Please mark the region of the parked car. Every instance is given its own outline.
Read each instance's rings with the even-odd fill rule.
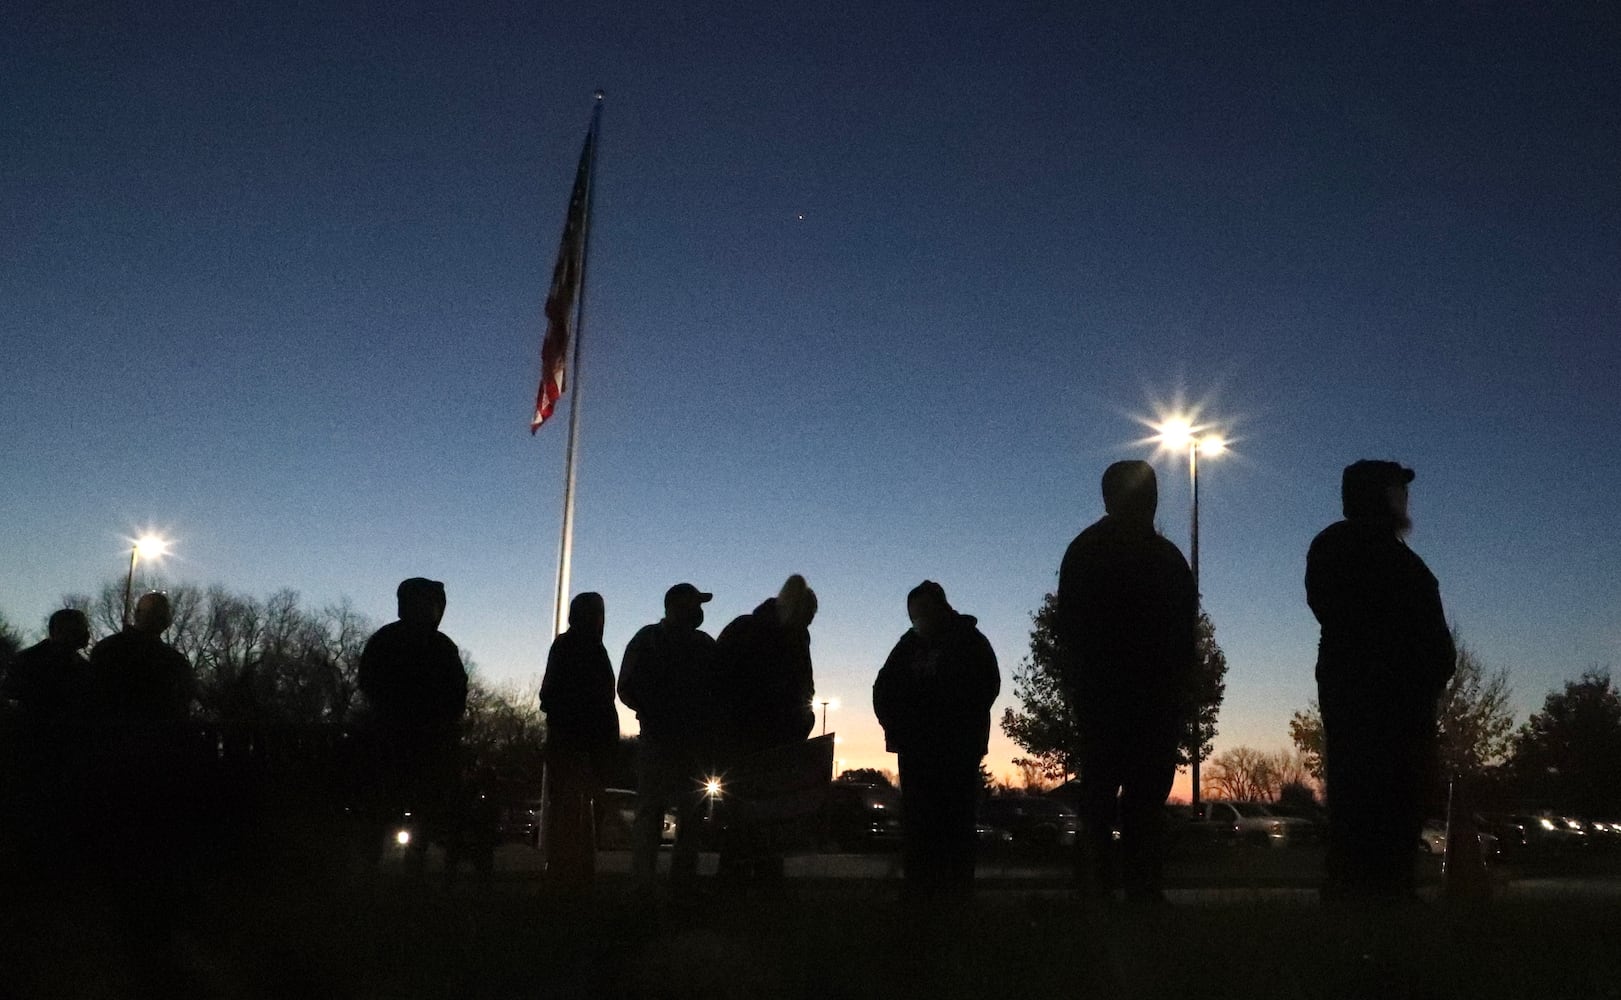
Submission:
[[[1315,828],[1311,822],[1297,817],[1280,816],[1274,813],[1264,804],[1253,802],[1237,802],[1216,800],[1201,802],[1195,809],[1196,822],[1212,824],[1216,839],[1229,839],[1239,843],[1282,847],[1315,839]]]
[[[899,844],[902,835],[900,794],[894,789],[884,784],[835,781],[829,786],[822,813],[821,824],[824,843],[837,851],[852,852]]]
[[[1448,828],[1446,821],[1438,819],[1424,821],[1420,834],[1418,849],[1423,852],[1435,856],[1444,856],[1447,848]],[[1499,860],[1502,854],[1502,850],[1499,839],[1491,830],[1477,821],[1476,826],[1477,838],[1483,857],[1490,863]]]
[[[975,837],[978,848],[981,852],[992,855],[1003,853],[1012,847],[1014,838],[1011,832],[1001,827],[993,825],[981,819],[975,819]]]
[[[611,788],[602,790],[597,799],[597,849],[602,850],[628,850],[631,842],[631,831],[635,817],[637,796],[633,790]],[[673,844],[677,828],[677,817],[672,811],[665,811],[661,832],[661,844]]]
[[[1006,831],[1010,836],[1011,846],[1038,851],[1074,846],[1079,830],[1079,817],[1072,807],[1054,798],[1028,795],[993,796],[982,801],[978,813],[979,822]]]
[[[1585,846],[1586,837],[1575,832],[1559,818],[1546,814],[1485,814],[1476,816],[1478,826],[1497,837],[1499,850],[1505,859],[1511,861],[1531,861],[1567,855]]]
[[[1442,820],[1426,820],[1420,832],[1419,845],[1420,850],[1431,855],[1440,856],[1445,854],[1447,835],[1447,824]]]

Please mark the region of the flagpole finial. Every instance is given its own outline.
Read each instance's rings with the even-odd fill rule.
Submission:
[[[597,89],[594,94],[595,99],[599,104],[604,100],[605,92],[601,89]]]

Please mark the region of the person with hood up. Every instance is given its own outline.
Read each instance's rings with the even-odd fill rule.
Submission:
[[[606,603],[600,593],[586,592],[575,596],[569,608],[569,628],[553,641],[539,692],[539,704],[546,717],[547,798],[545,820],[548,875],[565,884],[587,884],[595,874],[593,804],[617,744],[619,733],[613,668],[603,642]]]
[[[1456,655],[1434,575],[1403,540],[1409,531],[1408,488],[1416,474],[1396,462],[1361,460],[1344,468],[1341,489],[1344,518],[1319,533],[1309,547],[1305,582],[1308,604],[1322,627],[1315,674],[1324,729],[1329,837],[1323,893],[1326,899],[1359,897],[1392,902],[1411,898],[1414,889],[1413,854],[1422,824],[1427,779],[1433,777],[1439,700],[1455,668]]]
[[[904,896],[911,901],[967,897],[973,888],[975,845],[975,809],[981,789],[980,764],[988,749],[991,706],[999,692],[1001,679],[995,655],[973,616],[957,613],[939,583],[925,580],[908,594],[907,611],[913,626],[899,640],[874,680],[872,705],[885,734],[886,750],[897,754],[903,810]]]
[[[1080,811],[1083,829],[1077,842],[1076,875],[1082,893],[1110,899],[1121,880],[1128,900],[1144,903],[1162,902],[1163,807],[1174,780],[1179,744],[1192,727],[1191,681],[1196,660],[1195,623],[1198,605],[1191,570],[1178,549],[1154,530],[1158,486],[1152,466],[1139,460],[1112,463],[1101,478],[1105,515],[1079,534],[1068,547],[1060,567],[1055,623],[1064,689],[1080,736]]]
[[[444,583],[415,576],[402,581],[396,588],[397,620],[378,629],[365,641],[356,683],[366,702],[375,773],[371,791],[376,797],[372,851],[381,851],[386,832],[407,810],[423,822],[426,834],[411,839],[408,858],[419,872],[425,863],[428,840],[445,832],[454,822],[454,802],[460,775],[459,738],[468,696],[468,677],[456,643],[438,629],[448,606]]]
[[[752,613],[737,617],[723,629],[716,643],[717,691],[724,704],[720,738],[723,755],[729,763],[774,747],[805,740],[814,727],[815,715],[812,706],[815,690],[808,629],[818,610],[817,597],[802,575],[790,575],[776,596],[765,600]],[[782,875],[782,858],[768,830],[733,828],[726,831],[720,863],[721,872],[729,878],[776,878]]]
[[[731,702],[724,725],[730,751],[744,755],[806,738],[814,727],[815,715],[812,705],[815,690],[808,629],[818,609],[817,597],[801,575],[790,575],[776,596],[765,600],[749,614],[737,617],[724,628],[717,640],[716,657],[719,686]]]

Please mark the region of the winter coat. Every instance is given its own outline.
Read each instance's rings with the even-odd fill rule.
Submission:
[[[609,656],[600,638],[571,629],[557,637],[550,648],[539,694],[539,704],[546,717],[546,739],[548,748],[574,750],[597,754],[612,750],[618,739],[618,718],[615,706],[615,679]]]
[[[637,714],[642,738],[690,749],[706,748],[712,744],[715,713],[714,662],[715,641],[701,630],[673,628],[662,621],[644,627],[633,636],[622,658],[618,687],[619,699]]]
[[[1065,553],[1059,574],[1056,625],[1064,687],[1078,713],[1097,721],[1112,721],[1128,727],[1177,719],[1186,711],[1196,657],[1197,598],[1191,572],[1177,546],[1155,533],[1150,521],[1107,515],[1077,535]]]
[[[723,629],[716,643],[717,686],[725,708],[722,722],[723,740],[733,753],[746,754],[807,738],[815,725],[815,713],[811,705],[815,690],[808,631],[784,627],[778,616],[776,598],[769,598],[749,614],[736,618]]]
[[[1306,590],[1308,603],[1322,628],[1315,676],[1325,692],[1362,692],[1372,697],[1408,695],[1433,704],[1455,669],[1455,652],[1439,594],[1438,582],[1420,557],[1405,545],[1388,516],[1357,516],[1333,524],[1314,538],[1307,556]]]
[[[436,629],[398,620],[377,630],[365,643],[359,668],[358,687],[370,706],[373,720],[384,731],[402,737],[447,736],[465,713],[469,679],[454,641]]]
[[[925,639],[913,628],[899,639],[873,684],[873,708],[885,733],[886,751],[937,761],[982,758],[988,751],[991,706],[1000,691],[1000,676],[995,654],[973,616],[958,614],[934,639]]]

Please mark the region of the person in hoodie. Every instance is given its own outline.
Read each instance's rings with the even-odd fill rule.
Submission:
[[[790,575],[776,596],[765,600],[752,613],[737,617],[722,630],[716,642],[717,693],[724,703],[719,733],[723,756],[733,762],[770,748],[805,740],[814,727],[814,679],[808,629],[818,611],[818,599],[802,575]],[[729,878],[780,878],[783,858],[768,830],[729,829],[723,843],[720,871]]]
[[[368,709],[366,732],[373,756],[370,790],[375,828],[371,851],[381,851],[385,831],[399,821],[401,812],[409,811],[425,824],[426,835],[413,838],[407,857],[418,871],[425,863],[428,839],[441,835],[452,821],[454,799],[459,777],[459,740],[468,697],[468,676],[455,642],[438,629],[448,606],[444,583],[415,576],[402,581],[396,589],[398,620],[380,627],[365,641],[356,682]]]
[[[1055,606],[1061,680],[1080,736],[1080,809],[1083,831],[1077,843],[1077,878],[1082,892],[1109,899],[1122,882],[1128,901],[1161,902],[1163,808],[1174,779],[1179,745],[1192,726],[1191,683],[1196,657],[1195,627],[1197,598],[1191,572],[1180,551],[1154,529],[1158,487],[1152,466],[1139,460],[1110,464],[1101,478],[1105,515],[1074,538],[1062,560]]]
[[[907,611],[913,626],[899,640],[874,680],[872,705],[885,734],[886,750],[897,754],[902,797],[904,896],[913,901],[946,898],[963,899],[971,892],[974,873],[976,803],[981,789],[980,762],[988,751],[991,705],[1000,691],[1000,675],[994,651],[977,626],[976,618],[954,611],[940,583],[924,580],[907,595]]]
[[[568,611],[569,628],[553,641],[539,692],[539,704],[546,717],[547,814],[546,821],[547,874],[562,884],[580,885],[590,882],[595,872],[593,804],[619,738],[613,667],[603,643],[606,605],[600,593],[586,592],[575,596]]]
[[[1329,899],[1357,897],[1391,901],[1412,898],[1414,845],[1421,829],[1427,780],[1433,773],[1439,700],[1455,667],[1455,651],[1441,602],[1437,580],[1404,540],[1409,530],[1408,489],[1416,474],[1396,462],[1361,460],[1344,468],[1341,493],[1344,519],[1321,531],[1309,546],[1305,583],[1308,603],[1322,628],[1315,674],[1324,729],[1329,834],[1323,895]]]
[[[812,705],[815,690],[808,629],[818,609],[817,597],[801,575],[791,575],[775,597],[768,598],[752,611],[731,621],[718,636],[716,650],[718,680],[730,703],[725,728],[731,751],[738,756],[805,739],[814,727],[815,715]]]

